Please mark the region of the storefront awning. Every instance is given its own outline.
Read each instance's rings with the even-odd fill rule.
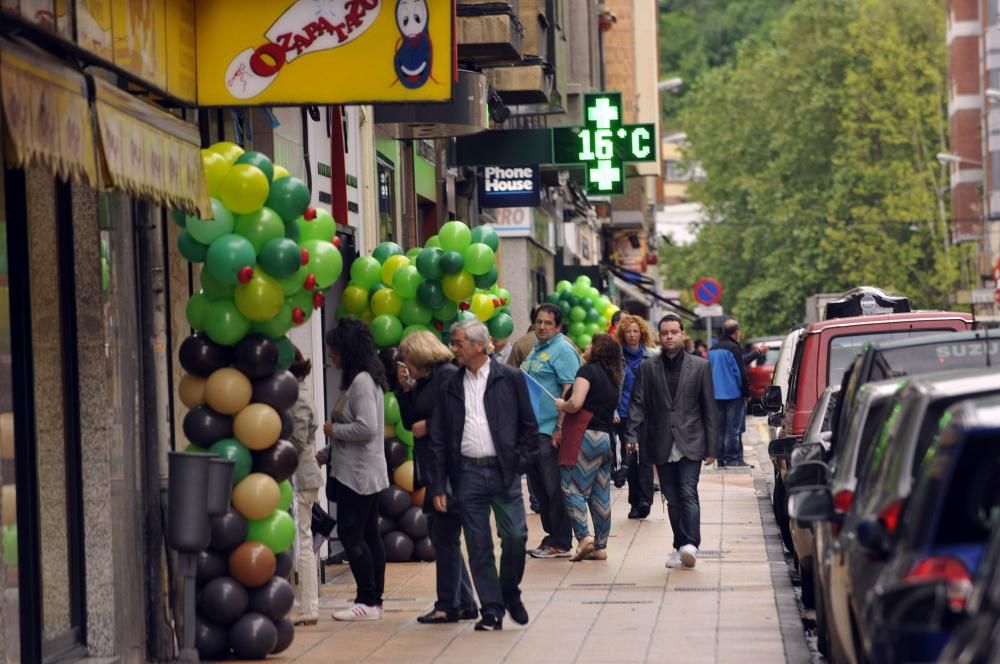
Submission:
[[[0,39],[0,84],[10,165],[17,167],[43,165],[62,178],[83,183],[93,187],[99,186],[93,127],[88,107],[86,79],[83,75],[63,65],[57,60],[36,49]]]

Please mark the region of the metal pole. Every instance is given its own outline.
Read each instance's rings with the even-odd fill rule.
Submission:
[[[179,559],[184,588],[183,641],[177,662],[181,664],[197,664],[200,660],[196,646],[196,583],[197,561],[196,554],[188,553],[179,553]]]

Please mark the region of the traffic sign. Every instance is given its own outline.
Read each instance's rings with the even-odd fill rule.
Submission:
[[[695,285],[693,292],[695,299],[701,304],[707,306],[717,304],[721,300],[723,290],[721,284],[715,279],[706,277],[699,280]]]
[[[719,304],[713,305],[698,305],[694,307],[693,311],[699,318],[718,317],[722,317],[724,314],[723,306]]]

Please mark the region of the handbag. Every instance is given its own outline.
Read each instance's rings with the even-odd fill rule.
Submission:
[[[311,533],[318,534],[324,537],[329,537],[337,523],[335,519],[330,515],[317,503],[313,503],[311,511]]]
[[[569,413],[564,417],[562,425],[562,434],[559,446],[558,465],[571,466],[576,466],[584,434],[593,416],[593,411],[582,409],[574,413]]]

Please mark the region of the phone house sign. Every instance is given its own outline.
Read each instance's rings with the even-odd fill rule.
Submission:
[[[482,208],[534,207],[540,204],[540,171],[538,166],[485,166],[480,168],[479,187],[479,203]]]

